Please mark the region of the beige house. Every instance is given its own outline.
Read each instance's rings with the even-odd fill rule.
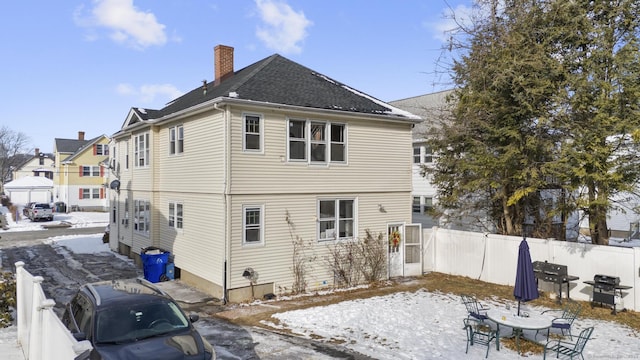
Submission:
[[[400,252],[390,254],[391,276],[421,273],[420,227],[411,225],[412,211],[412,127],[421,121],[419,117],[382,102],[279,55],[273,55],[237,71],[233,64],[233,48],[218,45],[215,49],[215,79],[172,101],[162,110],[132,108],[121,129],[112,136],[110,168],[111,247],[134,258],[145,248],[157,247],[171,252],[176,277],[217,297],[234,301],[289,291],[294,281],[293,266],[293,240],[302,239],[306,245],[305,252],[310,259],[305,277],[309,290],[331,286],[335,278],[326,264],[327,247],[338,242],[362,238],[367,229],[375,233],[401,230],[405,245]],[[245,276],[252,272],[255,287]]]
[[[34,155],[23,163],[16,167],[12,174],[13,181],[27,176],[44,177],[49,179],[53,179],[55,167],[54,166],[54,158],[53,154],[40,152],[40,148],[36,148]]]
[[[54,178],[54,202],[63,202],[66,206],[67,211],[104,211],[108,210],[107,183],[108,172],[103,163],[109,158],[109,137],[102,135],[86,140],[84,131],[78,131],[78,139],[71,139],[55,138],[54,143],[55,166],[56,172]]]

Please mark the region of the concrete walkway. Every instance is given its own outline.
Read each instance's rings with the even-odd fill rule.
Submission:
[[[12,326],[3,330],[3,335],[0,341],[0,352],[2,360],[26,360],[23,352],[17,341],[17,326]]]

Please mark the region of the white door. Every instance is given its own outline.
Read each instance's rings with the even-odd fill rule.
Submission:
[[[404,276],[417,276],[422,275],[422,233],[421,224],[406,224],[404,227]]]

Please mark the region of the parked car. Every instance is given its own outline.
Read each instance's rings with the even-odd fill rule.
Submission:
[[[215,353],[212,346],[194,328],[193,323],[200,318],[195,314],[187,316],[176,302],[167,294],[144,278],[97,282],[81,286],[77,293],[66,306],[62,321],[78,341],[89,340],[94,348],[89,354],[83,354],[82,358],[107,360],[114,359],[216,359]]]
[[[31,208],[35,202],[28,202],[23,209],[23,216],[30,218],[29,215]]]
[[[44,220],[53,221],[54,216],[53,214],[53,210],[48,203],[33,203],[29,209],[28,216],[31,221],[35,221]]]

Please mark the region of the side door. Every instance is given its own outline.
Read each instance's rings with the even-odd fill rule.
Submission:
[[[422,231],[421,224],[405,224],[404,227],[404,276],[421,276],[423,267],[422,262]]]

